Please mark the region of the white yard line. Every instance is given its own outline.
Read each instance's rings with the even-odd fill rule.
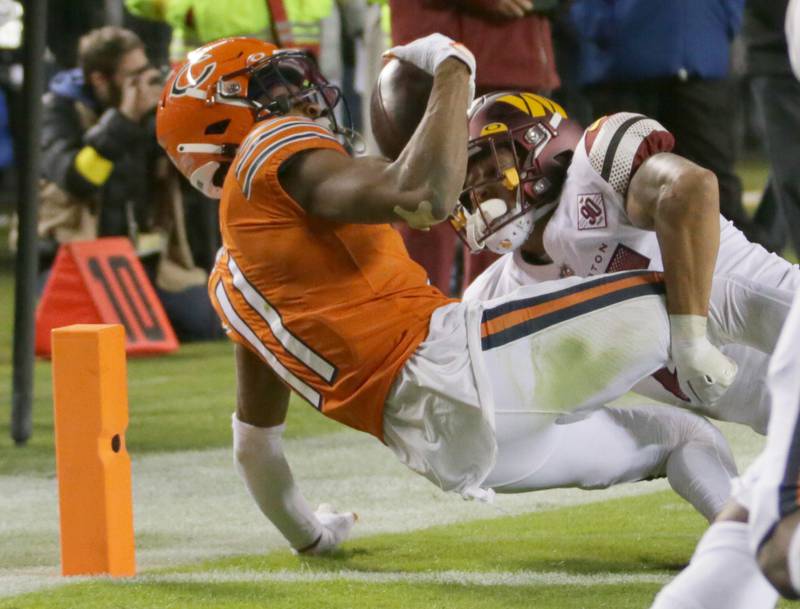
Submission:
[[[388,584],[422,584],[503,587],[562,586],[583,587],[607,585],[644,584],[666,584],[674,575],[665,573],[639,574],[613,573],[597,573],[582,575],[559,572],[520,571],[516,572],[449,571],[431,572],[365,572],[348,570],[311,572],[282,570],[273,572],[216,570],[193,573],[156,574],[116,579],[105,578],[73,577],[66,580],[42,573],[12,576],[0,576],[0,589],[5,597],[50,588],[67,583],[79,583],[87,581],[112,581],[118,585],[151,584],[197,584],[266,583],[300,583],[343,582],[381,585]]]
[[[170,584],[283,583],[351,582],[373,584],[392,584],[397,583],[478,586],[531,586],[554,585],[587,586],[644,583],[665,584],[673,575],[656,573],[650,574],[599,573],[581,575],[559,572],[520,571],[516,572],[447,571],[433,572],[363,572],[350,570],[314,572],[281,570],[273,572],[253,571],[213,571],[198,573],[155,575],[146,575],[128,580],[120,580],[120,583],[149,583]]]
[[[286,441],[287,457],[310,503],[330,502],[338,508],[357,511],[361,519],[354,530],[354,537],[383,533],[410,531],[443,524],[513,515],[648,493],[668,488],[663,481],[623,485],[602,491],[563,489],[525,494],[498,496],[494,505],[467,502],[454,495],[444,493],[398,463],[387,449],[363,434],[346,432],[315,438]],[[138,571],[173,566],[226,555],[264,553],[287,545],[256,508],[233,469],[229,449],[133,456],[134,504]],[[0,476],[0,598],[74,581],[59,577],[57,492],[55,480],[31,476]],[[759,444],[737,451],[742,466],[757,452]]]

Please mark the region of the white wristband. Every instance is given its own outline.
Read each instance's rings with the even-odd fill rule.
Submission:
[[[669,315],[671,337],[673,341],[681,341],[692,342],[697,339],[706,337],[707,325],[707,317],[698,315],[691,315],[678,314],[674,315]]]

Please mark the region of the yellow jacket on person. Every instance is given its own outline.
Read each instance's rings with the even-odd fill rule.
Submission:
[[[307,48],[316,52],[320,42],[320,21],[332,14],[334,0],[239,0],[234,11],[230,6],[217,0],[125,0],[126,7],[132,14],[144,18],[166,21],[173,29],[174,42],[170,54],[173,60],[181,60],[189,49],[219,38],[234,36],[252,36],[275,42],[275,35],[280,46]]]

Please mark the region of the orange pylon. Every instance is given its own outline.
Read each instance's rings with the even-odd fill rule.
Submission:
[[[124,328],[120,325],[81,324],[56,329],[52,331],[53,385],[56,457],[59,496],[62,575],[108,574],[114,576],[131,576],[135,574],[135,562],[130,459],[125,446],[125,433],[128,422],[127,387]]]

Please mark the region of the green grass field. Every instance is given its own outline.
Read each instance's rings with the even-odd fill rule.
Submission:
[[[340,429],[298,400],[291,407],[285,451],[311,504],[325,501],[360,514],[353,536],[335,555],[322,558],[296,558],[252,504],[231,466],[229,421],[234,399],[233,353],[228,343],[185,345],[173,356],[128,361],[130,416],[127,444],[132,457],[138,576],[129,579],[87,578],[64,579],[59,576],[58,524],[49,362],[37,361],[35,379],[34,436],[26,447],[16,447],[9,437],[12,310],[12,276],[8,258],[0,256],[0,391],[0,585],[0,609],[46,609],[289,608],[408,609],[528,607],[560,609],[648,607],[658,589],[687,562],[705,526],[703,519],[659,481],[590,492],[563,490],[499,497],[491,507],[444,494],[398,464],[387,450],[365,435]],[[759,451],[762,440],[737,426],[723,426],[742,467]],[[750,183],[764,173],[755,168]]]

